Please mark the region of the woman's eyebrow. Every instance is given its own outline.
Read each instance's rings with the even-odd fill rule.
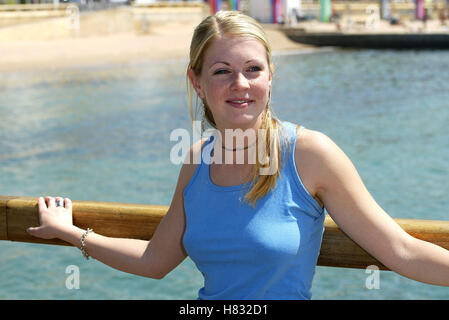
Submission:
[[[213,62],[210,66],[209,69],[216,64],[219,63],[226,64],[224,65],[230,66],[230,63],[225,61],[217,61]],[[244,63],[246,64],[251,62],[255,62],[260,63],[260,61],[256,59],[251,59],[247,61]]]
[[[225,61],[215,61],[217,62],[213,62],[210,66],[209,69],[216,64],[219,63],[226,64],[224,65],[230,66],[230,63],[229,63]]]

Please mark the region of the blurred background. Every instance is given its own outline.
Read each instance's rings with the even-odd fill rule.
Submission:
[[[81,200],[170,205],[180,166],[170,163],[170,151],[174,144],[169,138],[171,131],[177,128],[192,130],[187,104],[185,71],[188,63],[188,50],[194,27],[206,16],[218,10],[240,10],[259,20],[264,26],[273,48],[276,71],[273,84],[272,105],[278,117],[323,132],[331,137],[351,158],[371,193],[381,206],[394,218],[447,220],[449,184],[449,73],[449,51],[426,48],[407,50],[342,49],[338,46],[316,46],[291,40],[285,31],[294,29],[306,34],[318,32],[331,35],[348,33],[440,35],[447,36],[447,2],[443,1],[248,1],[73,1],[24,1],[0,0],[0,194],[15,196],[59,195]],[[188,258],[163,280],[146,279],[114,270],[94,260],[85,261],[77,248],[0,241],[0,299],[195,299],[203,278]],[[365,285],[369,274],[364,270],[318,267],[312,289],[313,299],[449,299],[449,289],[419,283],[382,270],[378,289]],[[66,287],[68,266],[76,265],[80,272],[80,289]]]

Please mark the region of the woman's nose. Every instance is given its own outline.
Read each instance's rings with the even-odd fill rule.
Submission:
[[[230,86],[234,89],[246,89],[250,88],[249,80],[245,77],[245,75],[240,72],[236,72],[232,80],[232,85]]]

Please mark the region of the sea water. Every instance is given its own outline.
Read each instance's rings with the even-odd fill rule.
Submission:
[[[177,128],[191,129],[185,89],[185,60],[170,61],[41,71],[3,73],[0,77],[0,194],[37,197],[47,195],[69,197],[74,200],[83,200],[170,205],[180,167],[170,162],[170,151],[176,142],[169,141],[170,132]],[[272,104],[277,117],[327,134],[340,146],[353,162],[371,194],[392,217],[399,218],[448,220],[449,196],[449,51],[355,51],[325,50],[320,52],[275,56],[276,70],[273,83]],[[0,299],[195,299],[203,279],[189,258],[162,280],[147,279],[115,270],[95,260],[85,260],[77,248],[0,241]],[[387,271],[381,271],[375,286],[370,285],[371,270],[317,267],[312,290],[314,299],[449,299],[449,289],[419,283]],[[76,274],[80,282],[72,282]]]

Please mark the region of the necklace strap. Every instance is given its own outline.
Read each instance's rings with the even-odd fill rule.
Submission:
[[[223,145],[222,144],[222,149],[229,151],[241,151],[246,150],[255,145],[257,141],[256,139],[252,144],[249,145],[242,148],[227,148]]]

